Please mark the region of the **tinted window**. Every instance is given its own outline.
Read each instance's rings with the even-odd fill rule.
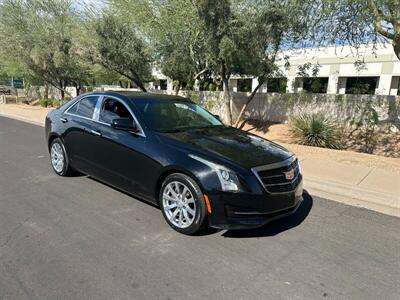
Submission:
[[[346,94],[375,94],[375,90],[378,84],[378,77],[348,77],[346,83]]]
[[[309,77],[303,79],[303,90],[304,90],[311,93],[326,93],[327,91],[329,77]]]
[[[106,99],[103,104],[102,107],[100,114],[100,121],[110,124],[113,119],[120,118],[128,118],[133,121],[133,117],[125,106],[125,105],[120,102],[117,100],[110,98],[111,99]]]
[[[180,130],[186,130],[194,128],[202,128],[214,126],[223,126],[223,124],[215,117],[207,111],[195,103],[179,101],[160,101],[152,100],[148,101],[144,100],[137,100],[134,102],[142,114],[148,127],[154,130],[164,132]]]
[[[267,92],[270,93],[284,93],[286,92],[287,84],[287,78],[269,78],[267,81]]]
[[[238,79],[237,84],[237,90],[240,92],[251,92],[252,86],[252,79]]]
[[[92,118],[93,113],[95,108],[98,97],[96,96],[89,96],[79,101],[71,107],[68,111],[68,113],[78,115],[83,117]]]

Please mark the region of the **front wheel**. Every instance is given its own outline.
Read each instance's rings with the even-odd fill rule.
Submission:
[[[207,213],[203,195],[200,188],[192,178],[186,175],[179,173],[175,173],[167,177],[163,183],[160,190],[159,199],[162,212],[167,223],[175,230],[181,233],[189,235],[193,235],[201,231],[206,227],[207,221]]]

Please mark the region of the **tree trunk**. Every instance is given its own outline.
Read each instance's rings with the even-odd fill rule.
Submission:
[[[229,124],[227,125],[232,125],[232,119],[231,102],[231,98],[229,88],[229,78],[225,77],[223,79],[223,90],[224,100],[224,104],[226,115],[226,122]]]
[[[142,80],[138,74],[133,70],[131,70],[131,74],[130,76],[124,75],[134,82],[138,88],[142,90],[143,92],[147,92],[147,89],[146,89]]]
[[[49,94],[49,87],[48,83],[45,83],[44,98],[46,100],[48,100]]]
[[[235,127],[238,127],[238,125],[241,120],[242,119],[245,112],[248,106],[254,98],[259,89],[262,85],[265,82],[263,81],[264,82],[259,82],[258,84],[251,94],[248,98],[246,102],[243,106],[235,123]],[[240,128],[244,125],[245,121],[244,120],[240,126]]]
[[[65,89],[63,80],[60,80],[59,85],[61,93],[61,103],[63,103],[65,98]]]
[[[147,92],[147,89],[145,88],[143,83],[139,80],[133,80],[138,87],[144,92]]]
[[[175,87],[175,95],[178,96],[179,94],[180,89],[181,87],[181,83],[180,85],[179,81]]]
[[[398,34],[396,34],[395,37],[392,42],[393,47],[395,54],[400,61],[400,33]]]
[[[81,85],[79,84],[75,86],[76,90],[77,97],[78,95],[79,97],[81,90]]]

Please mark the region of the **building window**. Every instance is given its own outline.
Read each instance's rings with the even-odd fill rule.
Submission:
[[[163,90],[167,90],[167,80],[159,80],[160,84],[160,89]]]
[[[251,92],[252,88],[252,79],[238,79],[237,82],[237,88],[238,92]]]
[[[287,84],[287,78],[269,78],[267,81],[267,92],[270,93],[284,93],[286,92]]]
[[[346,83],[346,94],[374,94],[378,84],[378,81],[379,77],[348,77]]]
[[[303,90],[310,93],[325,93],[327,92],[328,82],[329,78],[327,77],[305,77],[307,78],[303,78]]]

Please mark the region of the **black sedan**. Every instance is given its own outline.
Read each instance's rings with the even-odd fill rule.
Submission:
[[[279,145],[235,128],[226,126],[216,117],[195,103],[186,98],[148,93],[126,92],[100,92],[81,95],[47,115],[45,130],[52,166],[57,175],[66,176],[77,170],[142,199],[159,205],[168,224],[177,231],[186,234],[195,234],[207,226],[226,229],[241,229],[261,226],[271,221],[294,213],[302,202],[302,178],[297,158]]]

